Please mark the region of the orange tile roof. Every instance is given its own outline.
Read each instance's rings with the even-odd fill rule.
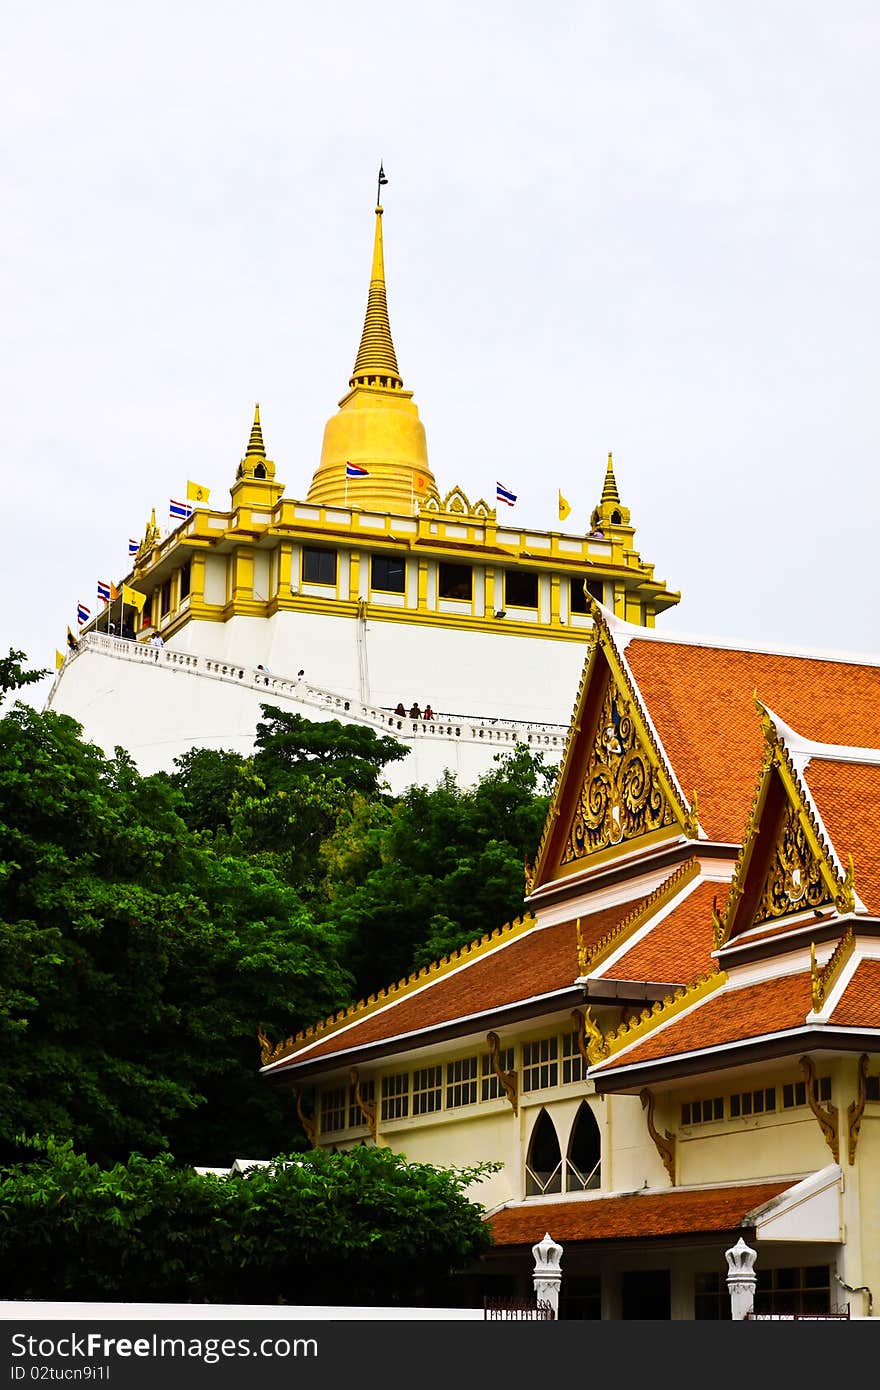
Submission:
[[[284,1062],[307,1061],[323,1058],[335,1058],[353,1048],[388,1040],[419,1030],[434,1027],[572,986],[579,973],[575,921],[568,921],[544,928],[536,927],[506,944],[501,943],[474,958],[470,965],[428,981],[418,992],[403,992],[384,1009],[366,1013],[360,1021],[355,1014],[350,1025],[328,1034],[326,1038],[304,1039]],[[582,936],[587,949],[631,911],[632,902],[613,906],[581,919]]]
[[[813,758],[806,766],[804,778],[840,860],[846,869],[849,853],[853,855],[856,892],[870,913],[880,913],[880,766]]]
[[[615,1054],[596,1069],[601,1073],[615,1067],[664,1058],[753,1038],[779,1031],[803,1026],[812,1006],[811,975],[806,972],[763,981],[735,989],[724,986],[688,1012],[624,1051]]]
[[[698,882],[692,892],[644,937],[627,952],[619,957],[607,971],[600,969],[600,977],[609,979],[649,981],[688,984],[713,968],[714,961],[711,955],[713,940],[712,901],[717,896],[722,903],[727,891],[726,885],[713,882]]]
[[[844,993],[831,1015],[830,1023],[843,1027],[880,1028],[880,961],[871,959],[859,963]]]
[[[698,794],[700,823],[712,839],[740,842],[755,789],[763,748],[760,724],[752,701],[753,692],[783,720],[802,735],[819,741],[880,748],[880,667],[839,661],[637,638],[626,641],[624,653],[675,774],[687,797],[695,787]]]
[[[604,1198],[583,1198],[562,1202],[523,1203],[505,1208],[487,1219],[497,1246],[536,1245],[547,1232],[563,1246],[569,1242],[676,1236],[736,1230],[750,1214],[793,1185],[791,1180],[741,1186],[685,1190],[675,1189],[660,1193],[637,1193]]]

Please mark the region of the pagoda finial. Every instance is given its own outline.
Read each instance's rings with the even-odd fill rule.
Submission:
[[[259,403],[256,403],[254,421],[252,427],[246,456],[251,456],[256,455],[265,458],[266,454],[261,428],[260,417]]]
[[[388,317],[385,280],[382,223],[383,209],[379,200],[382,186],[388,182],[380,162],[375,213],[374,243],[368,301],[364,326],[350,386],[371,385],[401,390],[403,384],[399,372]]]
[[[612,453],[609,451],[605,478],[601,498],[601,503],[620,502],[620,498],[613,469],[613,464]]]

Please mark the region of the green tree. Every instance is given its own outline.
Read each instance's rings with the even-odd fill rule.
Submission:
[[[47,668],[36,670],[26,668],[23,664],[27,659],[24,652],[10,648],[8,656],[0,658],[0,705],[4,700],[6,695],[25,686],[42,680],[49,672]]]
[[[2,722],[0,759],[0,1152],[12,1153],[19,1132],[69,1135],[96,1160],[171,1146],[180,1158],[209,1163],[237,1155],[266,1156],[289,1144],[296,1128],[290,1106],[260,1080],[256,1030],[261,1023],[273,1037],[286,1035],[348,1001],[352,986],[332,924],[315,922],[296,892],[267,863],[218,852],[210,838],[190,830],[179,815],[180,795],[165,779],[140,777],[126,754],[110,760],[84,741],[74,720],[17,704]]]
[[[349,943],[347,955],[360,997],[489,932],[523,911],[525,860],[534,858],[549,800],[548,787],[556,772],[522,745],[504,757],[471,788],[461,789],[449,773],[437,787],[412,786],[393,804],[378,811],[359,805],[324,846],[326,917],[335,923]]]
[[[499,1165],[486,1163],[469,1169],[446,1169],[410,1162],[386,1149],[360,1146],[346,1152],[283,1155],[245,1175],[201,1175],[163,1155],[149,1159],[137,1154],[106,1169],[91,1163],[70,1145],[47,1141],[24,1162],[0,1170],[0,1298],[176,1300],[247,1303],[422,1304],[449,1301],[451,1275],[472,1265],[492,1244],[482,1207],[470,1199],[466,1190]]]

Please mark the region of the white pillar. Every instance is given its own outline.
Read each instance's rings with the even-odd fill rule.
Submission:
[[[758,1253],[746,1245],[741,1237],[736,1245],[725,1252],[728,1268],[727,1283],[731,1301],[731,1315],[733,1320],[744,1320],[753,1309],[756,1280],[753,1267]]]
[[[558,1319],[559,1294],[561,1279],[561,1270],[560,1266],[562,1247],[553,1240],[549,1233],[545,1233],[543,1240],[531,1248],[535,1265],[533,1275],[533,1282],[536,1298],[540,1301],[550,1302],[554,1319]]]

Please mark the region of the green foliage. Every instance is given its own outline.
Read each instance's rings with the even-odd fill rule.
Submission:
[[[10,649],[7,657],[0,657],[0,705],[10,692],[41,680],[49,673],[48,669],[32,670],[28,669],[22,664],[26,659],[26,654],[22,651]]]
[[[376,735],[370,728],[336,721],[312,722],[297,714],[291,714],[273,706],[262,705],[264,720],[257,724],[255,768],[270,789],[285,788],[313,776],[317,770],[338,780],[348,792],[375,793],[379,788],[380,774],[386,765],[404,758],[408,752],[407,747],[391,737]]]
[[[326,911],[349,942],[348,957],[361,997],[509,921],[523,909],[525,859],[534,857],[549,800],[548,785],[554,773],[520,746],[469,789],[460,789],[450,774],[436,787],[412,786],[392,807],[371,812],[356,807],[349,822],[341,827],[324,848]]]
[[[12,1154],[20,1131],[70,1136],[94,1158],[113,1159],[136,1147],[150,1151],[170,1145],[180,1158],[209,1163],[236,1152],[263,1157],[289,1144],[294,1127],[289,1105],[258,1078],[257,1024],[281,1037],[340,1006],[352,991],[340,943],[329,924],[317,925],[294,890],[266,863],[222,853],[180,819],[180,794],[163,778],[141,778],[123,753],[111,761],[82,740],[75,721],[18,704],[2,722],[0,773],[0,1153]]]
[[[359,1147],[344,1153],[311,1152],[277,1157],[268,1168],[218,1178],[178,1167],[167,1154],[149,1160],[136,1154],[106,1170],[91,1164],[68,1143],[47,1142],[30,1161],[0,1170],[0,1297],[7,1299],[108,1299],[253,1303],[424,1304],[445,1300],[450,1275],[473,1263],[492,1243],[481,1206],[469,1200],[465,1189],[498,1166],[485,1164],[469,1169],[442,1169],[408,1162],[386,1149]]]

